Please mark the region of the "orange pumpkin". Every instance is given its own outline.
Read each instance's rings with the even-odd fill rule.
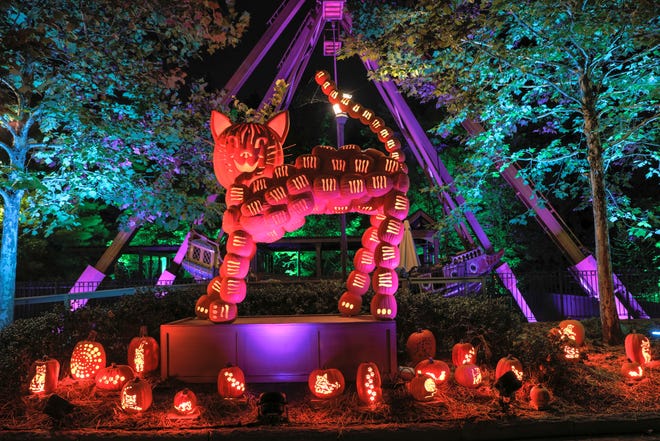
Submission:
[[[70,369],[71,375],[74,379],[83,380],[94,380],[96,373],[102,368],[106,367],[106,354],[103,345],[95,341],[97,333],[95,331],[91,331],[88,336],[87,340],[80,341],[75,346],[73,350],[70,362]]]
[[[153,401],[153,397],[151,385],[147,381],[141,380],[138,376],[132,380],[127,382],[123,387],[120,394],[121,400],[120,404],[123,409],[130,412],[139,412],[147,410],[151,405]]]
[[[356,388],[358,397],[361,402],[367,405],[376,405],[382,401],[382,389],[381,378],[378,366],[372,362],[365,362],[358,365],[356,377]]]
[[[209,303],[209,307],[208,318],[211,322],[216,323],[230,323],[236,320],[237,316],[237,308],[236,304],[232,303],[228,303],[218,298],[219,299],[213,300]]]
[[[195,307],[195,314],[197,318],[202,319],[208,319],[209,311],[209,306],[214,297],[209,295],[205,294],[200,296],[197,301]],[[214,298],[218,298],[217,296]]]
[[[452,349],[452,362],[455,366],[459,366],[465,364],[471,364],[475,363],[476,359],[476,350],[472,344],[463,342],[455,344]]]
[[[338,302],[338,307],[340,314],[350,316],[352,316],[360,314],[362,305],[362,297],[353,293],[347,291],[343,293]]]
[[[48,394],[53,392],[57,387],[59,379],[60,365],[58,360],[45,356],[41,359],[34,362],[31,367],[29,377],[31,378],[29,386],[30,393],[38,394]]]
[[[316,369],[311,372],[308,378],[308,386],[310,391],[315,397],[324,399],[337,397],[342,394],[345,386],[344,376],[339,369],[330,368],[328,369]]]
[[[634,362],[625,362],[622,364],[621,373],[626,379],[633,380],[641,380],[644,374],[643,369],[641,364],[633,361]]]
[[[495,374],[495,378],[496,382],[502,375],[511,370],[515,375],[518,380],[522,382],[523,376],[523,370],[522,363],[516,358],[511,355],[506,356],[508,357],[504,357],[499,360],[496,366]]]
[[[127,365],[118,365],[113,363],[109,366],[101,369],[96,373],[95,382],[97,388],[102,390],[115,391],[121,390],[125,384],[135,378],[135,373],[132,367]]]
[[[139,330],[139,336],[132,338],[128,346],[128,364],[135,372],[137,376],[141,377],[158,369],[160,352],[159,345],[156,340],[148,335],[147,327],[143,325]]]
[[[462,364],[457,367],[454,374],[457,383],[465,387],[470,388],[478,388],[482,384],[483,380],[483,376],[481,371],[479,367],[473,364]]]
[[[245,376],[243,371],[237,366],[228,365],[228,366],[220,370],[217,381],[217,387],[219,395],[224,398],[238,398],[242,397],[245,391],[246,384],[245,383]]]
[[[531,388],[530,393],[530,405],[537,410],[543,410],[547,408],[551,400],[551,394],[549,390],[543,386],[539,385],[536,385]]]
[[[652,360],[650,343],[649,339],[645,335],[637,333],[632,333],[625,336],[624,344],[626,355],[632,362],[636,362],[643,366],[644,365]]]
[[[416,364],[423,360],[435,357],[436,351],[436,340],[434,335],[429,329],[420,329],[410,334],[406,342],[406,351],[412,363]]]
[[[567,319],[569,320],[564,320],[559,323],[559,328],[561,336],[575,342],[577,346],[582,346],[584,342],[585,334],[585,330],[583,325],[579,320]]]
[[[435,360],[432,358],[428,358],[427,360],[423,360],[418,363],[415,368],[415,373],[418,375],[426,375],[434,379],[437,386],[446,384],[451,375],[451,372],[448,364],[440,360]]]
[[[431,377],[424,374],[417,374],[411,381],[407,383],[407,390],[416,401],[426,402],[434,400],[437,392],[436,381]]]
[[[175,395],[173,401],[174,408],[177,413],[184,415],[188,415],[193,413],[196,411],[197,403],[197,398],[195,394],[189,388],[185,388],[178,391]]]
[[[374,318],[381,320],[390,320],[395,318],[397,313],[397,304],[395,299],[393,295],[374,294],[370,306],[370,311]]]

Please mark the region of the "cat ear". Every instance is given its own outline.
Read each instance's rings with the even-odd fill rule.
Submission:
[[[232,125],[231,120],[226,116],[224,114],[217,111],[213,110],[211,116],[210,125],[212,134],[215,140],[223,131]]]
[[[289,128],[289,120],[288,111],[282,111],[274,116],[267,122],[267,126],[271,129],[280,137],[280,141],[283,142],[288,134]]]

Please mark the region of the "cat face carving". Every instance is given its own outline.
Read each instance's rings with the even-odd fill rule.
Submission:
[[[284,158],[282,145],[288,133],[289,127],[289,117],[287,111],[280,112],[271,118],[266,124],[246,123],[239,123],[233,124],[227,116],[214,110],[211,116],[211,130],[215,144],[213,158],[214,172],[220,184],[227,189],[241,176],[242,183],[248,184],[255,179],[262,177],[271,177],[275,167],[283,164]]]

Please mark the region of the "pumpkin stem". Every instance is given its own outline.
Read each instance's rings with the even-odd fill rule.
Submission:
[[[143,337],[148,336],[148,329],[146,325],[141,325],[139,331],[139,337]]]
[[[91,341],[95,341],[97,336],[97,331],[93,330],[91,330],[88,335],[87,340]]]

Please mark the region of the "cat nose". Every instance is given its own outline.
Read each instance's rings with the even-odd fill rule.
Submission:
[[[246,159],[251,157],[253,155],[249,152],[245,151],[240,153],[240,157],[245,158],[246,158]]]

